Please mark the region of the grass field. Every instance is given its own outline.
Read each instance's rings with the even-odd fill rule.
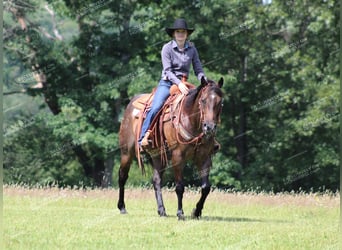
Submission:
[[[27,189],[22,187],[6,186],[4,190],[4,241],[5,249],[320,249],[339,249],[338,242],[340,195],[296,194],[284,194],[278,195],[243,193],[228,193],[213,191],[209,195],[200,220],[192,220],[189,216],[200,195],[198,191],[187,190],[184,196],[184,211],[187,216],[186,221],[178,221],[176,215],[176,194],[172,191],[162,190],[168,218],[161,218],[157,215],[156,204],[153,191],[149,189],[128,189],[126,193],[126,206],[128,211],[128,215],[120,215],[116,205],[118,194],[118,190],[77,190],[52,188],[46,189]]]

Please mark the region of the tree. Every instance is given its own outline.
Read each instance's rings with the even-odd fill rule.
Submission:
[[[161,73],[160,51],[163,44],[170,39],[162,29],[172,24],[175,17],[186,17],[188,23],[197,30],[190,37],[198,49],[207,76],[215,80],[224,77],[225,100],[218,137],[223,149],[215,156],[211,177],[214,185],[239,189],[282,190],[320,188],[336,189],[339,183],[337,153],[338,77],[339,73],[337,53],[339,46],[337,26],[339,22],[338,1],[312,2],[276,1],[266,4],[261,1],[248,1],[200,0],[180,1],[161,0],[156,2],[142,1],[54,1],[32,0],[25,3],[14,1],[5,3],[4,27],[6,91],[43,99],[52,115],[46,115],[34,124],[35,130],[21,129],[6,139],[7,160],[5,166],[7,173],[20,169],[23,163],[41,159],[49,168],[41,167],[41,179],[56,180],[67,183],[78,183],[77,178],[88,184],[90,179],[94,185],[106,187],[111,184],[113,167],[119,158],[117,135],[123,110],[131,97],[138,93],[149,92],[157,83]],[[10,122],[6,128],[19,124],[18,117],[22,120],[29,120],[29,114],[16,112],[8,118]],[[64,144],[68,150],[49,159],[45,157],[51,151],[59,150]],[[187,169],[186,178],[191,185],[196,183],[195,173]],[[74,174],[68,176],[62,175],[66,168]],[[196,84],[197,80],[192,74],[189,80]],[[22,152],[22,157],[15,159],[16,152]],[[10,159],[14,159],[15,166],[9,167]],[[34,138],[37,142],[35,146],[29,143]]]
[[[107,163],[113,160],[113,152],[118,152],[117,139],[117,133],[121,108],[128,100],[127,90],[123,87],[139,75],[129,75],[135,65],[129,63],[132,56],[138,52],[138,46],[134,46],[142,39],[127,40],[130,17],[137,4],[108,2],[94,4],[89,1],[72,2],[68,1],[46,4],[44,10],[37,8],[44,1],[31,1],[22,6],[20,2],[14,1],[6,9],[12,16],[12,22],[17,22],[21,25],[11,28],[9,23],[5,29],[7,34],[6,41],[13,40],[6,49],[7,54],[18,58],[26,69],[32,69],[35,78],[42,88],[28,94],[43,95],[46,103],[54,116],[46,119],[47,125],[59,139],[61,144],[65,141],[71,141],[74,153],[78,158],[86,176],[93,179],[95,185],[107,186],[111,183],[112,166]],[[63,38],[59,31],[60,27],[55,21],[64,18],[78,26],[69,31],[79,35],[75,37]],[[43,16],[48,14],[52,17],[46,28],[34,15],[39,13]],[[47,32],[52,25],[54,34]],[[114,43],[106,43],[109,39]],[[103,11],[107,15],[100,15]],[[133,48],[128,51],[127,46]],[[104,11],[102,5],[107,7]],[[137,73],[142,74],[141,70]]]

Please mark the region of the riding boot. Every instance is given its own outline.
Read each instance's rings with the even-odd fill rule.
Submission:
[[[150,135],[150,131],[147,131],[144,136],[144,137],[141,142],[140,144],[141,146],[145,146],[149,145],[149,141],[148,140]]]

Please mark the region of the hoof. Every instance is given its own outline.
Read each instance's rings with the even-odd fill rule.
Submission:
[[[127,210],[125,208],[121,208],[123,209],[120,209],[120,214],[127,214]]]
[[[183,211],[178,211],[177,214],[178,220],[185,220],[185,216]]]
[[[179,222],[180,220],[185,221],[185,217],[184,214],[179,214],[181,215],[177,215],[178,217]]]
[[[195,207],[192,212],[191,217],[193,219],[199,219],[201,216],[201,211],[198,212]]]
[[[167,217],[167,215],[165,211],[158,211],[159,216],[162,217]]]

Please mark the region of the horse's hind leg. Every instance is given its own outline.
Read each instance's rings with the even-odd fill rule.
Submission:
[[[126,214],[127,212],[125,207],[124,196],[124,187],[127,180],[130,167],[132,160],[132,156],[128,153],[122,153],[121,156],[121,162],[118,175],[119,177],[118,181],[119,187],[119,198],[117,206],[120,211],[121,214]]]
[[[158,210],[158,214],[161,216],[167,216],[163,202],[161,187],[162,183],[162,177],[165,170],[164,167],[162,167],[160,159],[155,159],[154,157],[153,162],[153,166],[154,170],[153,177],[153,184],[155,192],[156,201],[157,201]]]

